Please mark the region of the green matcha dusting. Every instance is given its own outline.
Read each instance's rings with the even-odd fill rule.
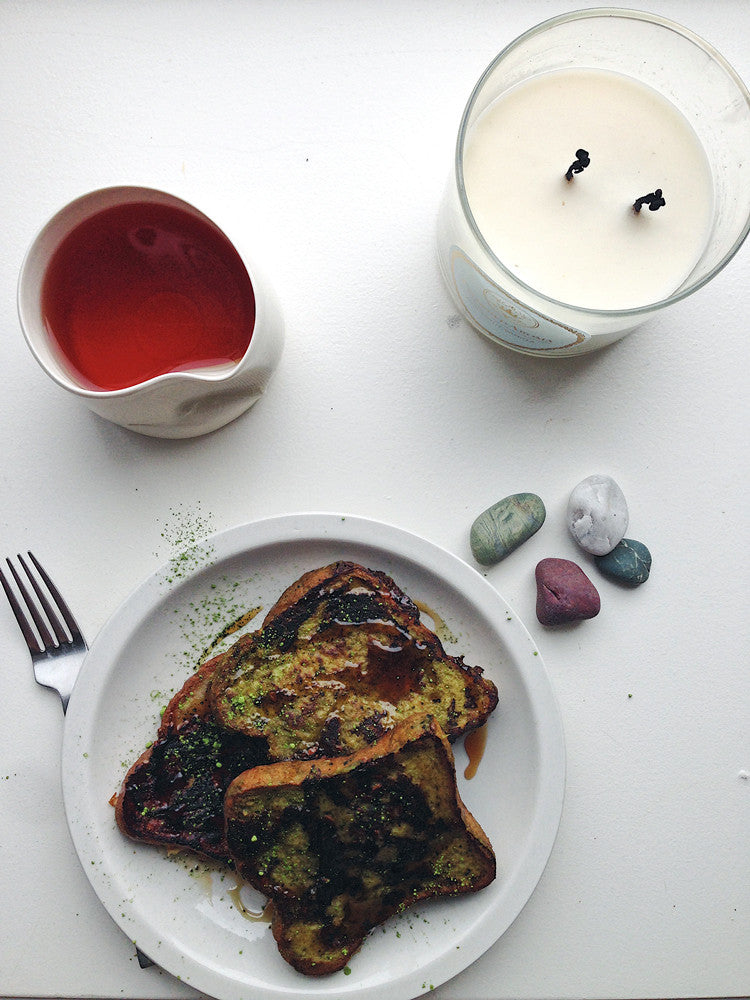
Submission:
[[[211,514],[204,514],[199,500],[194,508],[186,508],[181,505],[175,508],[170,508],[170,521],[159,534],[169,548],[168,564],[165,579],[167,583],[173,583],[189,576],[197,570],[212,563],[215,555],[214,546],[205,543],[215,530],[213,518]]]
[[[173,610],[184,642],[177,659],[194,669],[223,648],[224,641],[254,618],[260,610],[260,607],[247,608],[245,581],[233,580],[223,577],[210,584],[206,593],[198,600]]]
[[[248,606],[246,585],[249,581],[222,576],[209,582],[200,597],[172,609],[183,641],[175,655],[180,665],[194,670],[211,655],[219,651],[224,640],[244,626],[256,616],[260,608]],[[212,565],[216,557],[215,547],[208,541],[216,530],[213,515],[205,512],[199,501],[191,507],[180,505],[169,509],[169,519],[160,532],[160,538],[168,550],[155,553],[159,557],[168,559],[163,582],[171,586]]]

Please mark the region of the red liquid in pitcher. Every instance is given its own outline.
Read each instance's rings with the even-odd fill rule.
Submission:
[[[239,362],[249,346],[255,319],[255,301],[251,282],[238,253],[217,227],[179,208],[165,204],[133,203],[105,209],[74,228],[54,253],[42,286],[42,309],[47,330],[57,344],[74,378],[85,388],[108,391],[132,386],[164,373]]]

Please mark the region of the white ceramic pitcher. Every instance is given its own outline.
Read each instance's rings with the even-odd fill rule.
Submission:
[[[209,218],[192,205],[166,192],[138,186],[120,186],[100,189],[84,195],[65,206],[46,223],[32,243],[22,264],[18,288],[18,311],[23,334],[37,362],[57,384],[80,399],[93,411],[110,421],[146,435],[167,438],[187,438],[213,431],[233,420],[255,403],[264,392],[279,361],[283,346],[284,326],[282,312],[275,294],[255,262],[251,262],[240,235],[219,227],[236,249],[247,271],[255,297],[255,320],[249,345],[243,357],[236,364],[169,372],[122,389],[99,391],[79,384],[62,357],[45,324],[42,309],[42,290],[45,273],[56,250],[71,231],[91,216],[116,205],[150,202],[171,205],[218,227],[217,221]]]

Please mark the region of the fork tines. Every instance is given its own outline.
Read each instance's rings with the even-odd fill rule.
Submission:
[[[0,580],[28,647],[32,654],[42,654],[49,649],[81,640],[81,634],[71,613],[64,600],[44,569],[29,550],[28,556],[46,588],[46,593],[22,556],[17,556],[38,601],[33,599],[22,578],[9,559],[5,560],[22,599],[39,635],[36,635],[17,597],[4,574],[0,571]],[[67,626],[67,633],[62,622]]]

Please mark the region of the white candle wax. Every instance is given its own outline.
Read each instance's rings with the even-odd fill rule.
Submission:
[[[467,199],[477,224],[496,257],[522,281],[551,298],[590,309],[612,310],[634,308],[656,302],[671,294],[690,273],[708,241],[713,214],[713,185],[706,153],[688,121],[664,96],[639,81],[608,70],[577,69],[549,71],[522,83],[495,100],[475,121],[466,138],[463,167]],[[660,187],[667,204],[654,213],[645,206],[638,215],[632,211],[634,201]],[[567,182],[564,176],[580,147],[590,154],[590,166]]]

